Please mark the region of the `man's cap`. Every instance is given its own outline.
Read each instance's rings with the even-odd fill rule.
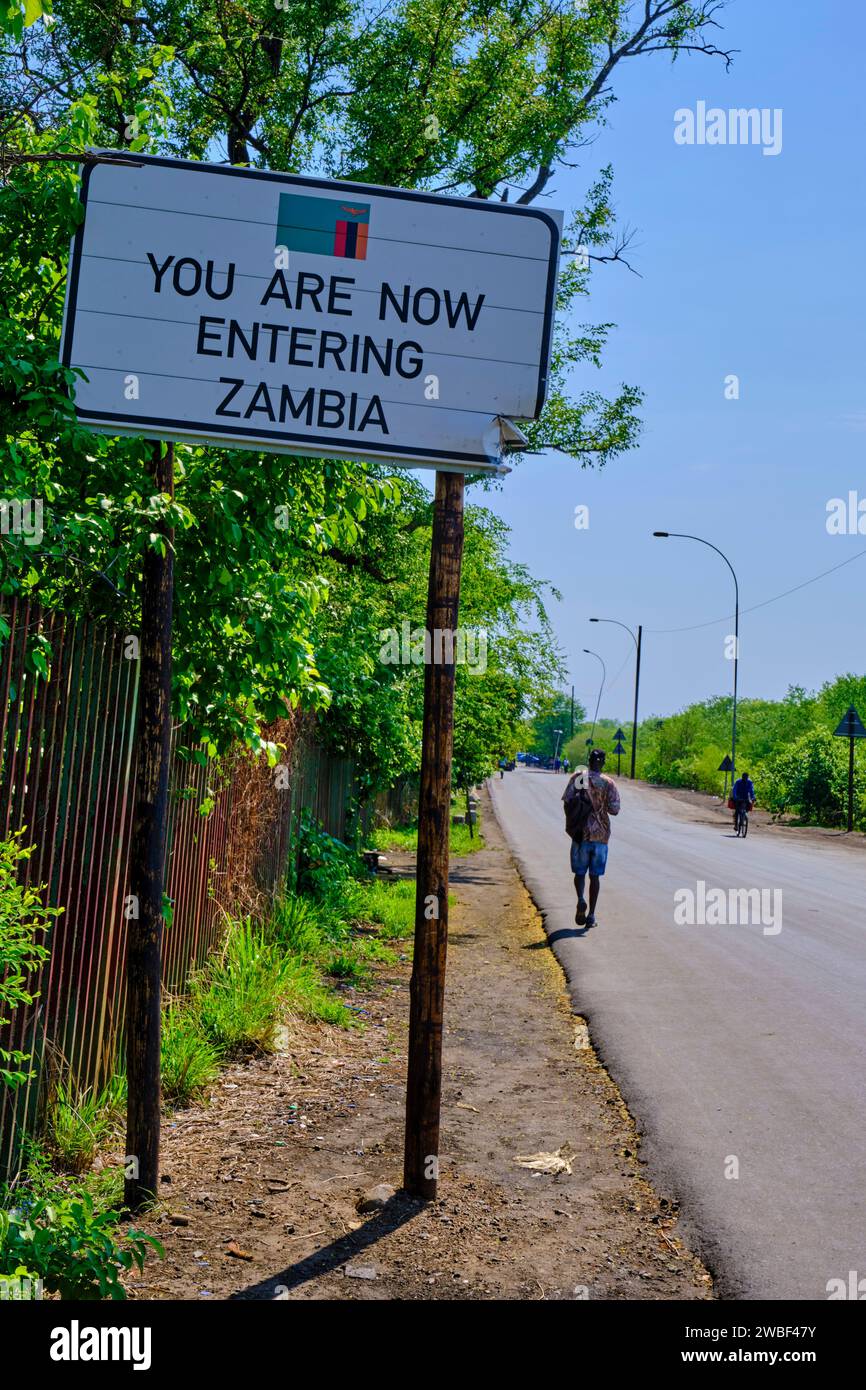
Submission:
[[[597,759],[606,760],[606,751],[600,748],[595,748],[590,751],[589,758],[590,760]]]

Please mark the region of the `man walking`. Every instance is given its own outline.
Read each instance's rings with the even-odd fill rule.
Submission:
[[[600,887],[600,879],[605,872],[610,834],[610,816],[620,812],[619,794],[614,780],[602,772],[606,756],[603,750],[594,748],[589,755],[588,770],[578,769],[569,781],[562,798],[566,817],[566,830],[572,839],[571,864],[578,900],[575,920],[577,925],[591,928],[597,924],[595,913]],[[587,873],[589,877],[589,913],[584,892]]]

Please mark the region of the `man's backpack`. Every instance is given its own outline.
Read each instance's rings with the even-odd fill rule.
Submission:
[[[566,827],[566,832],[572,840],[580,842],[584,837],[586,826],[593,809],[593,804],[588,792],[585,787],[579,786],[574,779],[569,785],[563,799]]]

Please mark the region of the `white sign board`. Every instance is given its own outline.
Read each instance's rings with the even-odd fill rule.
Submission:
[[[63,362],[86,375],[74,388],[79,421],[104,432],[321,456],[360,457],[473,471],[501,467],[499,418],[536,419],[543,404],[549,363],[562,214],[495,203],[135,155],[133,163],[89,163],[82,175],[85,218],[73,241],[63,336]]]

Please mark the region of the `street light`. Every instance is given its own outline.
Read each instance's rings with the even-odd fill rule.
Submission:
[[[630,635],[635,644],[636,652],[635,684],[633,725],[631,759],[631,779],[635,779],[636,746],[638,715],[638,702],[641,656],[642,626],[638,626],[637,635],[626,625],[618,620],[602,619],[593,617],[588,621],[596,623],[602,622],[611,623],[623,627]]]
[[[554,770],[556,770],[555,766],[558,756],[559,744],[559,740],[564,731],[560,729],[554,729],[553,732],[557,735],[554,754]]]
[[[602,679],[597,702],[595,714],[593,721],[590,738],[590,744],[594,736],[594,730],[598,715],[601,697],[603,692],[606,676],[606,669],[604,661],[599,654],[589,649],[583,649],[584,653],[592,655],[601,662],[602,670]]]
[[[716,546],[702,538],[684,533],[671,533],[664,531],[654,531],[653,536],[659,538],[679,538],[690,539],[703,544],[714,550],[724,560],[730,571],[734,581],[735,591],[735,635],[733,689],[733,707],[732,722],[731,783],[732,787],[736,774],[737,707],[738,669],[738,645],[739,594],[737,576],[727,556]]]

